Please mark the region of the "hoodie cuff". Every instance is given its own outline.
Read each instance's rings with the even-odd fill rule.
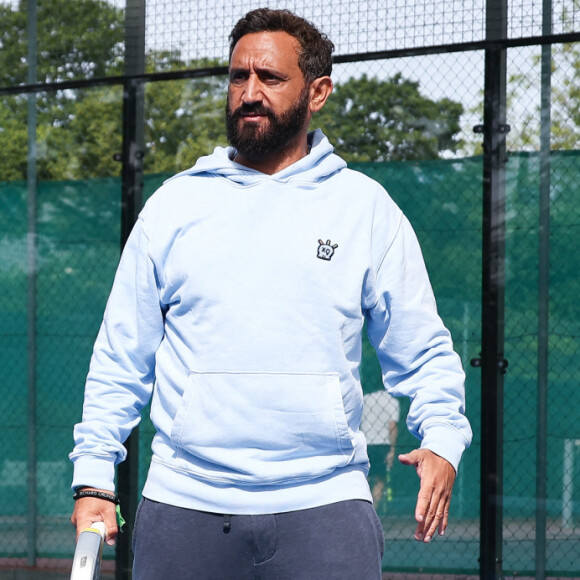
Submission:
[[[441,423],[437,423],[428,426],[424,431],[424,436],[421,445],[421,449],[427,449],[446,460],[450,463],[457,472],[462,455],[465,449],[469,446],[469,442],[460,431],[446,424]]]
[[[74,465],[74,473],[71,488],[74,490],[80,487],[88,487],[105,490],[115,491],[115,465],[113,459],[86,455],[82,455],[73,459]]]

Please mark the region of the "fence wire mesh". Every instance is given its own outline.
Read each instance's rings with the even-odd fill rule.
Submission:
[[[35,146],[30,150],[30,95],[0,94],[0,286],[0,361],[3,371],[0,407],[4,430],[0,463],[0,569],[38,565],[44,570],[66,568],[72,554],[74,533],[69,523],[72,427],[80,417],[83,384],[94,339],[118,259],[121,192],[119,155],[122,145],[122,86],[91,86],[92,79],[122,75],[125,2],[38,0],[37,82],[88,81],[84,89],[46,90],[35,95]],[[420,547],[412,539],[416,478],[396,462],[381,472],[386,480],[376,503],[386,534],[385,574],[477,575],[479,552],[480,423],[481,374],[469,365],[481,348],[482,137],[472,129],[483,122],[485,51],[461,49],[461,44],[484,41],[486,34],[486,2],[398,0],[393,2],[269,2],[270,7],[291,9],[318,24],[336,42],[336,55],[350,58],[334,67],[335,94],[314,123],[325,131],[349,164],[381,182],[409,217],[420,238],[442,317],[450,328],[467,374],[467,402],[475,439],[460,468],[454,494],[450,528],[444,540]],[[548,576],[580,576],[580,425],[578,388],[580,308],[576,299],[580,259],[575,249],[580,223],[580,198],[577,176],[580,169],[580,43],[551,44],[549,194],[549,353],[547,409],[538,405],[540,242],[541,183],[542,51],[539,40],[545,25],[541,1],[509,2],[507,38],[529,40],[507,50],[507,107],[506,214],[505,355],[509,362],[504,391],[503,574],[534,577],[538,555],[537,445],[539,415],[548,414],[544,546]],[[218,75],[147,83],[145,89],[145,199],[168,176],[194,163],[196,158],[225,143],[223,116],[227,78]],[[146,7],[146,54],[149,73],[204,68],[227,63],[227,37],[234,22],[256,4],[247,1],[199,2],[148,0]],[[30,83],[27,1],[0,2],[0,89]],[[552,1],[552,34],[580,32],[580,2],[573,0]],[[380,372],[367,342],[361,372],[365,394],[380,389]],[[417,446],[404,425],[407,403],[401,400],[394,446],[397,454]],[[148,464],[151,424],[145,417],[140,434],[141,484]],[[440,47],[435,53],[402,56],[398,51]]]

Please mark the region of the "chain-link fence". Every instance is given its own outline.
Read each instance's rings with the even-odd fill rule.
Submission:
[[[476,575],[480,571],[482,480],[494,474],[482,473],[482,427],[494,419],[500,422],[500,572],[506,576],[580,576],[580,403],[578,392],[580,311],[575,298],[580,259],[576,250],[580,218],[580,4],[577,0],[522,0],[508,3],[502,42],[487,43],[489,29],[502,24],[502,15],[489,10],[491,2],[399,0],[391,2],[269,2],[272,8],[289,8],[318,24],[336,43],[335,92],[315,120],[351,165],[382,183],[410,219],[419,236],[441,314],[450,329],[467,374],[467,411],[476,436],[458,471],[448,534],[427,546],[413,541],[413,510],[419,482],[413,472],[387,457],[417,446],[404,425],[408,402],[401,399],[393,432],[385,413],[366,420],[389,437],[373,451],[377,469],[371,481],[387,541],[383,565],[386,577]],[[4,428],[0,458],[0,579],[15,569],[67,572],[74,544],[70,497],[72,425],[79,420],[88,361],[118,259],[126,190],[127,89],[134,80],[143,88],[142,169],[137,185],[146,199],[164,179],[225,142],[224,117],[228,34],[234,22],[256,4],[244,1],[225,2],[65,0],[0,1],[0,288],[1,417]],[[501,353],[509,363],[501,383],[502,406],[496,418],[480,414],[490,388],[477,365],[482,349],[485,223],[484,197],[486,56],[490,49],[506,52],[506,144],[501,221],[505,228],[505,248],[502,256],[504,300],[496,324],[504,338]],[[381,390],[380,370],[367,342],[360,375],[367,395]],[[148,465],[151,425],[146,416],[139,431],[139,480],[142,485]],[[124,44],[143,33],[143,62],[126,63]],[[107,571],[114,569],[113,550],[106,550]]]

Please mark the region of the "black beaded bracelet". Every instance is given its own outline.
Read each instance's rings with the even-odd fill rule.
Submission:
[[[82,490],[76,490],[73,495],[73,500],[77,500],[86,497],[93,497],[109,501],[117,505],[120,503],[118,498],[113,494],[111,494],[95,490],[80,489]]]

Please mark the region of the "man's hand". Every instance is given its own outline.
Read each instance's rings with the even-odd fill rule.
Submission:
[[[106,530],[105,542],[109,545],[114,545],[116,536],[118,532],[116,509],[115,504],[109,501],[97,498],[89,497],[86,497],[76,500],[74,510],[71,519],[72,524],[76,526],[78,539],[79,534],[93,523],[99,521],[104,522]],[[108,490],[94,490],[97,491],[103,491],[110,494],[112,492]]]
[[[399,455],[398,459],[404,465],[414,465],[420,480],[420,488],[416,505],[415,516],[417,523],[414,539],[429,543],[437,529],[439,535],[443,535],[447,526],[452,490],[456,474],[454,468],[448,461],[426,449],[417,449],[407,454]]]

